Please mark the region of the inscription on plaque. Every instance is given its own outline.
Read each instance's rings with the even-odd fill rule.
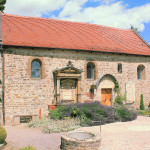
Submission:
[[[127,102],[134,102],[135,100],[135,85],[132,81],[128,81],[130,82],[126,83],[126,94]]]
[[[63,92],[62,96],[63,94],[62,99],[65,100],[72,100],[72,89],[64,89]]]
[[[61,96],[61,100],[64,100],[62,101],[66,100],[70,101],[75,99],[73,99],[74,96],[73,95],[75,94],[74,91],[76,88],[76,80],[72,79],[62,79],[60,85]]]

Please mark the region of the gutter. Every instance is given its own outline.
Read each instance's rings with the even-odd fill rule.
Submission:
[[[4,54],[2,40],[2,21],[1,12],[0,14],[0,49],[2,61],[2,71],[1,69],[2,73],[2,109],[3,121],[3,125],[5,125],[5,108],[4,93]]]

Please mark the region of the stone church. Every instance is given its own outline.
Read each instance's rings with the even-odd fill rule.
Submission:
[[[113,90],[117,82],[121,88],[121,93],[126,95],[127,103],[131,103],[138,109],[140,102],[140,95],[144,94],[144,102],[147,107],[150,101],[150,46],[137,33],[132,30],[115,28],[87,23],[75,22],[41,18],[31,17],[25,17],[12,15],[1,13],[0,16],[0,91],[0,115],[1,124],[5,124],[7,125],[21,122],[22,117],[28,117],[43,116],[48,114],[48,106],[98,100],[105,105],[111,106],[115,98],[116,94]]]

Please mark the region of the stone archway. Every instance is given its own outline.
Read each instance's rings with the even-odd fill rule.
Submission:
[[[109,74],[106,74],[104,75],[100,78],[98,80],[96,86],[97,88],[96,99],[100,100],[103,105],[111,106],[114,99],[114,92],[113,90],[115,86],[115,81],[117,81],[115,77],[113,75]]]

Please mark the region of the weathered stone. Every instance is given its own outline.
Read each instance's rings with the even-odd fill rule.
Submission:
[[[131,55],[108,54],[97,52],[92,53],[84,51],[77,51],[79,52],[68,50],[50,50],[46,49],[14,48],[13,47],[5,49],[4,58],[4,91],[5,95],[4,99],[5,103],[5,114],[6,124],[13,124],[13,117],[17,115],[39,115],[41,108],[41,115],[45,117],[48,113],[48,105],[55,103],[55,89],[54,85],[56,84],[53,77],[53,71],[57,69],[65,67],[69,60],[71,61],[75,68],[82,70],[80,82],[79,80],[77,84],[80,84],[80,90],[77,85],[73,95],[78,96],[78,100],[79,98],[82,103],[86,100],[91,100],[91,97],[88,95],[90,87],[97,84],[98,79],[102,78],[104,75],[109,74],[115,77],[121,87],[121,92],[123,95],[126,91],[126,85],[130,80],[135,86],[135,91],[134,106],[138,108],[140,104],[140,98],[141,92],[144,96],[144,102],[147,107],[149,103],[150,91],[150,57]],[[31,78],[31,63],[33,59],[37,59],[41,60],[42,64],[42,69],[41,78],[37,79]],[[114,84],[109,78],[105,78],[104,85],[100,83],[98,87],[95,91],[95,95],[94,100],[98,100],[101,101],[101,88],[113,88]],[[93,62],[96,67],[96,74],[94,79],[87,79],[86,66],[88,62]],[[145,76],[145,80],[137,80],[137,68],[140,64],[144,65],[146,69]],[[2,58],[0,58],[0,79],[2,82]],[[118,63],[122,63],[122,73],[118,73],[117,66],[118,68]],[[114,100],[116,95],[112,89],[112,101]],[[62,95],[59,92],[60,96],[71,97],[71,95]],[[77,88],[80,93],[80,95],[77,95]],[[2,85],[0,85],[0,91],[2,91]],[[8,51],[10,50],[11,50],[11,55]],[[134,91],[134,89],[131,90]]]

